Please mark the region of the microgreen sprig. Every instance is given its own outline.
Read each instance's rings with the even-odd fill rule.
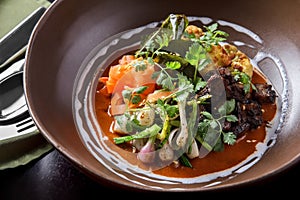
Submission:
[[[243,85],[243,87],[245,94],[249,93],[251,88],[254,90],[257,90],[255,86],[252,82],[250,76],[243,72],[238,70],[239,69],[235,69],[232,71],[232,75],[233,75],[235,80],[241,82]]]

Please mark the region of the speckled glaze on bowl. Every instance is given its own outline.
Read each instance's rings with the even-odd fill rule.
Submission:
[[[197,191],[218,190],[254,184],[258,181],[262,181],[287,169],[299,160],[300,148],[299,144],[300,138],[297,128],[299,116],[299,95],[295,91],[299,86],[297,79],[300,67],[300,54],[299,47],[300,41],[298,24],[300,20],[300,16],[297,11],[300,7],[300,2],[262,1],[251,1],[242,3],[238,1],[225,4],[220,1],[172,1],[146,1],[142,3],[138,1],[99,1],[95,0],[79,1],[64,0],[55,2],[44,15],[33,32],[28,48],[24,70],[24,86],[26,97],[31,114],[41,132],[50,143],[69,159],[81,170],[102,184],[107,184],[121,188],[128,189],[146,191]],[[87,149],[83,143],[77,131],[72,112],[73,89],[75,81],[81,66],[85,59],[96,46],[107,38],[118,33],[164,19],[169,13],[183,13],[189,16],[207,17],[215,21],[225,21],[244,27],[259,36],[263,40],[261,48],[276,55],[274,60],[282,64],[284,71],[267,69],[263,72],[274,80],[273,84],[278,85],[279,91],[287,92],[284,102],[285,115],[276,136],[276,142],[254,166],[235,177],[218,184],[208,186],[202,183],[193,184],[165,185],[161,183],[154,183],[150,186],[148,182],[143,182],[139,184],[122,178],[105,167],[105,163],[100,163]],[[249,42],[249,38],[245,37],[240,40]]]

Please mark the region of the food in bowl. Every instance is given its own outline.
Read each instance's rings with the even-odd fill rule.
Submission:
[[[111,151],[117,151],[129,163],[147,172],[161,176],[175,178],[193,178],[213,173],[225,171],[248,159],[257,149],[257,145],[264,142],[266,135],[266,130],[276,114],[277,107],[277,94],[265,75],[261,72],[251,63],[251,59],[236,46],[227,42],[228,33],[218,30],[218,23],[202,27],[191,24],[185,15],[171,14],[163,21],[158,29],[143,38],[138,49],[125,52],[112,62],[101,75],[94,94],[95,101],[94,106],[96,116],[100,127],[105,137],[99,136],[99,140],[105,140]]]

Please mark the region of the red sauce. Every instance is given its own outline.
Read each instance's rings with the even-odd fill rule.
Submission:
[[[220,152],[211,152],[203,158],[198,158],[191,160],[192,168],[182,166],[178,168],[176,168],[172,165],[165,167],[153,172],[158,174],[170,177],[179,177],[183,178],[194,177],[203,175],[228,169],[238,164],[247,158],[247,157],[255,152],[257,143],[264,141],[266,134],[266,124],[264,124],[258,128],[258,129],[246,132],[246,133],[243,137],[238,139],[236,144],[232,145],[233,146],[225,145],[224,151]],[[102,87],[101,83],[99,83],[97,92],[95,96],[95,108],[99,123],[102,129],[109,139],[113,142],[113,138],[119,136],[110,129],[113,119],[108,113],[109,106],[110,102],[110,96],[104,92],[98,92]],[[276,113],[276,104],[267,104],[262,106],[263,110],[264,110],[263,117],[267,122],[273,119]],[[262,83],[266,82],[265,76],[254,70],[253,81],[255,83]],[[126,158],[134,160],[135,159],[135,154],[129,155],[125,155],[123,151],[123,153]]]

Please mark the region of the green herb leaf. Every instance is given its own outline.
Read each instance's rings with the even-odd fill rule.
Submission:
[[[204,26],[204,27],[206,30],[203,36],[201,36],[200,41],[208,50],[211,48],[211,45],[215,45],[219,44],[219,42],[225,41],[229,34],[223,31],[217,30],[218,26],[218,24],[216,23],[211,24],[213,25],[208,26]]]
[[[246,94],[250,92],[250,88],[254,89],[255,91],[256,89],[255,85],[251,82],[251,77],[247,75],[247,74],[243,72],[238,70],[239,69],[234,69],[236,70],[232,71],[232,75],[233,75],[235,80],[241,82],[243,84],[243,88],[245,93]]]
[[[150,127],[142,131],[132,135],[123,136],[121,137],[117,137],[113,139],[116,145],[117,144],[118,144],[130,141],[134,139],[148,138],[156,135],[157,134],[158,134],[161,129],[161,127],[156,124],[155,124]]]
[[[140,103],[141,101],[141,97],[138,95],[134,95],[131,99],[131,103],[136,105]]]
[[[234,115],[227,115],[226,118],[227,121],[230,122],[237,122],[238,120],[238,118]]]
[[[162,86],[163,89],[168,89],[166,90],[172,91],[176,88],[175,87],[172,80],[172,76],[171,78],[168,73],[164,70],[159,70],[161,71],[157,71],[152,74],[152,78],[156,79],[156,83],[161,86]]]
[[[199,43],[193,43],[190,47],[188,52],[186,53],[185,58],[189,63],[197,68],[201,59],[203,59],[203,54],[205,55],[206,53],[206,52],[203,48]],[[205,59],[206,56],[204,56]]]
[[[234,111],[235,107],[235,99],[231,99],[231,100],[224,101],[226,102],[221,106],[219,107],[218,111],[221,115],[225,115],[229,114]]]
[[[132,66],[135,67],[135,71],[138,72],[139,71],[143,71],[147,69],[147,62],[146,64],[145,60],[138,60],[140,61],[136,61],[132,63]]]
[[[197,77],[196,80],[195,84],[194,82],[195,87],[194,90],[197,91],[198,91],[203,88],[207,85],[207,82],[205,81],[203,81],[203,79],[199,77]]]
[[[136,88],[132,91],[137,94],[142,94],[148,87],[149,86],[141,86]]]
[[[195,67],[193,82],[196,82],[198,72],[200,71],[210,62],[206,54],[207,53],[203,46],[196,42],[190,46],[188,51],[185,56],[185,58],[189,63]]]
[[[180,161],[182,165],[187,167],[192,168],[192,165],[189,160],[184,153],[181,157],[180,155],[179,161]]]
[[[210,119],[214,119],[213,118],[212,114],[206,111],[204,111],[200,113],[206,117],[206,118],[212,120]]]
[[[233,132],[226,132],[228,133],[223,133],[223,142],[229,144],[229,145],[233,145],[236,141],[236,135],[233,134]]]

